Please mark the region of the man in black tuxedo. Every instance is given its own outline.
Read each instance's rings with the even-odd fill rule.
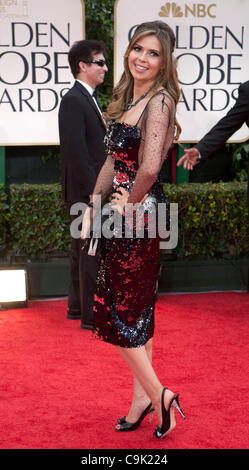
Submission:
[[[71,47],[68,58],[72,74],[76,80],[73,87],[62,98],[59,111],[59,124],[60,146],[62,165],[62,188],[63,196],[71,222],[79,217],[79,213],[75,214],[74,203],[81,203],[88,204],[95,185],[98,174],[105,160],[104,137],[106,128],[94,93],[97,86],[103,83],[107,68],[104,56],[104,46],[102,42],[91,40],[80,40]],[[78,238],[72,237],[72,241],[70,257],[70,279],[67,318],[72,319],[81,319],[81,327],[91,329],[93,320],[93,300],[95,289],[95,283],[98,266],[97,257],[82,253],[81,247],[80,230]]]
[[[190,170],[200,161],[207,158],[217,150],[222,147],[232,134],[236,131],[245,123],[249,126],[249,81],[246,82],[241,84],[238,90],[238,97],[235,104],[225,116],[193,147],[185,150],[185,154],[180,158],[177,164],[179,167],[184,161],[184,168]],[[247,196],[249,205],[249,178],[248,181],[248,187]]]

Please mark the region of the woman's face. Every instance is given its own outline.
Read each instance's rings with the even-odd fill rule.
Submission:
[[[149,35],[141,38],[136,41],[128,57],[128,63],[129,69],[135,81],[145,82],[149,82],[153,83],[156,77],[160,71],[163,67],[162,48],[161,44],[157,37],[153,35]]]

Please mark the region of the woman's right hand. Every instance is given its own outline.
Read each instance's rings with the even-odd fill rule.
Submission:
[[[82,228],[80,237],[83,241],[89,235],[93,220],[93,208],[88,206],[83,216],[82,224]]]

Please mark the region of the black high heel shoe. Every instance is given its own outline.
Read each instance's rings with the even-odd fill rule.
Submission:
[[[138,419],[135,423],[131,423],[126,421],[126,417],[125,416],[119,419],[118,418],[119,429],[116,428],[116,431],[119,432],[125,432],[134,431],[139,427],[143,420],[147,415],[151,413],[150,422],[152,419],[152,418],[154,410],[155,409],[151,408],[152,404],[151,402],[148,406],[142,413]]]
[[[170,402],[168,410],[166,410],[164,403],[164,395],[167,388],[164,388],[162,392],[161,400],[162,418],[162,423],[161,427],[157,426],[154,432],[154,434],[158,439],[163,437],[171,431],[173,430],[176,424],[175,422],[174,411],[173,407],[175,407],[180,413],[185,420],[187,418],[186,417],[180,407],[179,402],[179,398],[178,394],[175,394],[172,398]]]

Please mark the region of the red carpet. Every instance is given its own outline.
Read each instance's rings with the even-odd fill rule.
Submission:
[[[114,428],[117,418],[127,413],[130,400],[131,375],[115,348],[91,337],[91,332],[80,329],[78,322],[65,319],[66,301],[34,301],[29,303],[29,308],[0,312],[1,342],[0,346],[1,366],[0,420],[1,424],[0,449],[7,449],[240,449],[249,449],[249,293],[209,293],[205,294],[159,295],[156,312],[156,333],[154,343],[154,366],[163,384],[180,393],[181,404],[187,417],[185,421],[177,414],[177,425],[174,431],[164,439],[158,441],[152,434],[157,421],[155,417],[151,426],[147,419],[137,431],[130,433],[115,433]]]

